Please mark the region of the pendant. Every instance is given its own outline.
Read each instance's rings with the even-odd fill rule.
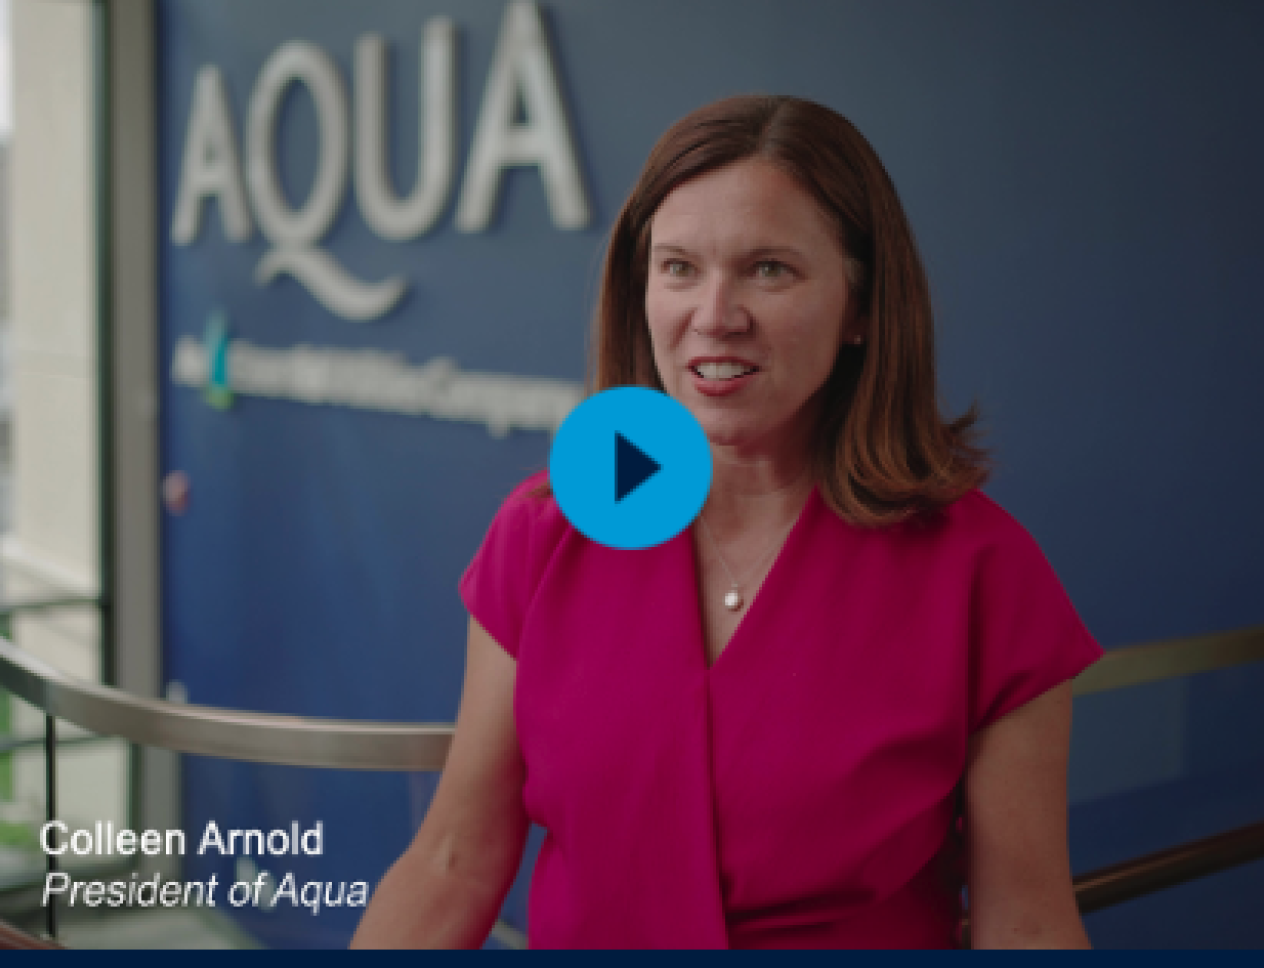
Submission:
[[[731,611],[737,611],[742,608],[744,601],[739,591],[735,587],[724,596],[724,604],[727,609]]]

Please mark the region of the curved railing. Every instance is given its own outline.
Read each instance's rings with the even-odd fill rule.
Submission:
[[[120,690],[72,677],[0,638],[0,685],[46,714],[103,735],[119,737],[138,744],[211,757],[292,766],[393,771],[437,771],[443,768],[453,731],[452,725],[391,723],[298,717],[178,703],[159,699],[145,699]]]
[[[147,699],[71,676],[0,638],[0,686],[49,714],[96,733],[118,737],[140,744],[203,756],[294,766],[392,771],[441,771],[455,727],[450,724],[415,724],[299,717]],[[1074,694],[1080,696],[1264,660],[1264,627],[1113,649],[1074,681]]]
[[[126,739],[137,744],[205,756],[289,766],[394,771],[441,771],[454,732],[450,724],[409,724],[298,717],[194,705],[140,697],[68,675],[0,638],[0,686],[45,712],[50,819],[55,808],[55,722],[59,718],[95,733]],[[1074,878],[1077,899],[1082,913],[1096,910],[1264,857],[1264,822],[1138,858]],[[1112,650],[1074,682],[1076,696],[1264,660],[1264,627]],[[517,930],[501,922],[492,934],[504,943],[518,948],[526,941]],[[22,937],[33,947],[48,943],[0,929],[0,947],[15,946]],[[55,908],[49,908],[49,935],[55,937]]]

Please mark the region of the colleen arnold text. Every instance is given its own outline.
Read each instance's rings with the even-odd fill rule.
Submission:
[[[215,874],[204,881],[165,881],[159,874],[144,880],[135,872],[127,880],[75,880],[65,871],[48,872],[43,893],[43,905],[60,900],[70,906],[143,907],[217,906],[219,882]],[[69,831],[65,823],[54,819],[40,829],[41,848],[52,857],[66,854],[102,856],[185,856],[187,839],[183,830],[145,830],[140,832],[97,821],[94,827]],[[292,873],[286,873],[274,890],[265,890],[270,874],[262,872],[252,881],[235,881],[222,895],[232,907],[275,905],[287,900],[294,906],[301,904],[317,915],[321,907],[365,907],[368,897],[367,882],[306,882],[299,886]],[[303,832],[295,821],[288,830],[223,830],[212,820],[205,828],[195,851],[197,855],[252,856],[322,855],[323,851],[323,823]]]

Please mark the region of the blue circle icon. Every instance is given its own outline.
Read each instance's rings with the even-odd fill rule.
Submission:
[[[691,524],[705,503],[712,477],[711,452],[702,427],[686,408],[661,392],[639,387],[622,387],[601,392],[579,405],[558,428],[549,459],[550,482],[559,508],[574,527],[595,542],[619,549],[644,549],[670,540]]]

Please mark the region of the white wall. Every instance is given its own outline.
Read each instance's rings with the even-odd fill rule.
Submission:
[[[14,410],[14,528],[1,549],[9,599],[95,593],[98,579],[95,342],[96,293],[93,202],[91,6],[86,0],[11,0],[13,105],[11,238],[12,242],[12,377]],[[69,823],[99,819],[125,822],[127,767],[124,747],[114,743],[66,751],[59,768],[59,815]],[[96,615],[90,608],[25,616],[15,626],[16,643],[68,672],[96,680],[100,665]],[[17,802],[9,810],[42,809],[43,752],[30,752],[15,766]],[[24,707],[14,721],[20,734],[42,730],[42,716]]]

